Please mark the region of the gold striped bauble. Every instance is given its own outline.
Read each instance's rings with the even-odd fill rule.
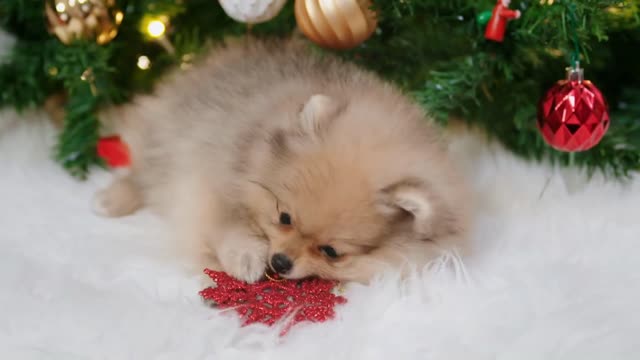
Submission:
[[[322,47],[337,49],[350,49],[365,41],[376,29],[377,21],[375,12],[371,8],[371,0],[295,0],[295,16],[299,28],[307,37]]]

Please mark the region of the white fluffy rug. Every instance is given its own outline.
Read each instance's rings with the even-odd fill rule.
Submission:
[[[421,276],[402,284],[391,275],[369,287],[348,286],[346,296],[350,302],[339,309],[339,318],[328,323],[296,326],[281,340],[276,329],[257,326],[241,328],[234,313],[220,314],[200,303],[198,278],[187,274],[163,233],[161,224],[147,212],[118,220],[97,218],[88,209],[93,191],[108,181],[109,173],[95,173],[87,183],[76,182],[50,159],[53,131],[38,113],[20,117],[6,111],[0,114],[0,305],[0,353],[3,359],[442,359],[635,359],[640,353],[640,222],[640,180],[624,186],[596,179],[586,184],[568,184],[564,181],[572,177],[545,166],[526,164],[498,149],[492,149],[469,136],[457,140],[453,148],[473,182],[479,198],[479,216],[474,235],[475,254],[469,260],[445,259]]]

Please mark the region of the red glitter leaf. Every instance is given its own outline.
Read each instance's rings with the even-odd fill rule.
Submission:
[[[310,279],[298,280],[264,281],[250,284],[237,280],[222,272],[205,269],[204,272],[213,280],[216,285],[198,292],[204,299],[210,301],[216,308],[223,309],[233,308],[241,317],[244,326],[255,323],[263,323],[271,326],[285,317],[289,317],[281,334],[282,336],[294,325],[303,321],[318,322],[323,322],[335,316],[334,305],[346,303],[347,299],[331,292],[339,282],[314,278]]]

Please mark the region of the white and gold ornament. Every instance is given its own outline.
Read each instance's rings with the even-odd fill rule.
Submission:
[[[118,28],[122,21],[124,16],[123,12],[116,7],[115,0],[45,0],[45,13],[47,18],[49,31],[57,36],[59,40],[66,44],[70,43],[76,39],[93,39],[99,44],[105,44],[111,41],[118,33]]]
[[[281,10],[286,2],[286,0],[219,0],[220,4],[228,16],[237,21],[250,24],[256,24],[268,21],[275,17]]]

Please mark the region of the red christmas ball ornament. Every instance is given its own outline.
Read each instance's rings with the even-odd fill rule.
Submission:
[[[595,85],[589,81],[583,79],[583,70],[578,66],[568,69],[567,79],[559,81],[550,89],[546,93],[538,105],[537,125],[545,141],[555,149],[567,152],[576,152],[588,150],[598,144],[608,129],[610,121],[606,99]]]

